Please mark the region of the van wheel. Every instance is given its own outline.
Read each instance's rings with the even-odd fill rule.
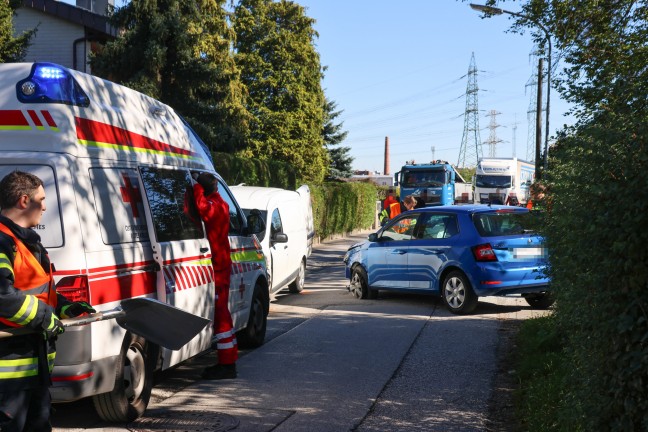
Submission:
[[[299,293],[303,291],[304,287],[305,278],[306,264],[305,259],[302,259],[298,271],[298,273],[295,279],[289,286],[289,291],[292,293]]]
[[[243,348],[255,348],[261,346],[264,342],[267,326],[267,317],[269,309],[269,300],[267,295],[263,295],[265,290],[267,294],[267,290],[258,281],[254,290],[248,323],[246,327],[237,333],[237,340],[239,345]]]
[[[442,295],[444,302],[451,313],[458,314],[467,314],[473,312],[478,303],[478,298],[465,275],[459,271],[453,271],[448,274],[443,283],[442,290]]]
[[[107,422],[129,422],[141,417],[149,403],[153,382],[153,375],[157,361],[158,350],[156,346],[149,344],[140,336],[128,333],[125,337],[115,371],[115,385],[111,392],[101,394],[93,396],[93,403],[98,416]]]

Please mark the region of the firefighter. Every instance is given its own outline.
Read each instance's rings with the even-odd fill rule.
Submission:
[[[51,401],[49,390],[51,382],[50,376],[55,358],[55,340],[65,330],[58,317],[67,318],[95,311],[87,302],[71,302],[56,292],[52,276],[52,268],[47,252],[40,242],[40,236],[30,228],[40,225],[42,214],[46,209],[44,184],[36,175],[14,170],[0,181],[0,329],[23,327],[34,330],[28,334],[4,339],[0,345],[0,428],[3,432],[38,431],[51,431],[50,419]]]
[[[382,209],[379,218],[382,227],[390,220],[390,205],[399,203],[395,196],[395,192],[394,188],[390,187],[387,192],[387,197],[383,200],[382,205]]]
[[[216,339],[216,345],[218,362],[214,365],[206,368],[202,374],[202,378],[215,380],[237,378],[236,363],[238,355],[237,342],[233,327],[233,321],[228,306],[228,302],[230,282],[231,262],[229,239],[229,206],[222,198],[218,191],[216,177],[208,173],[203,173],[194,176],[197,182],[194,186],[194,197],[198,211],[205,224],[212,255],[216,295],[214,325],[214,332]]]

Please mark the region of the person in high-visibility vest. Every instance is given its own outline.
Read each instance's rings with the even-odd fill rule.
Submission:
[[[409,195],[404,198],[402,202],[390,205],[390,219],[393,219],[400,214],[405,211],[414,209],[417,203],[416,199],[413,195]],[[398,232],[403,232],[407,230],[409,223],[402,223],[400,227],[395,230]]]
[[[233,327],[233,321],[228,307],[231,267],[232,262],[229,241],[229,206],[219,194],[216,177],[208,173],[203,173],[196,177],[197,182],[194,186],[194,197],[198,211],[205,225],[212,255],[212,265],[214,270],[216,295],[214,323],[214,333],[216,337],[216,345],[218,361],[215,365],[206,368],[201,375],[205,379],[231,379],[237,377],[236,362],[238,355],[238,349],[237,342]]]
[[[43,182],[33,174],[13,170],[0,181],[0,329],[23,327],[35,330],[31,333],[3,339],[0,345],[0,431],[51,431],[50,417],[51,401],[49,389],[56,352],[55,343],[57,336],[65,331],[59,317],[68,318],[95,311],[87,302],[71,302],[56,292],[52,274],[52,267],[47,252],[40,242],[40,237],[32,228],[40,224],[42,214],[46,209]]]
[[[390,219],[390,205],[399,203],[395,196],[395,191],[391,186],[387,192],[387,197],[383,200],[381,212],[379,216],[380,221],[381,225],[385,225]]]

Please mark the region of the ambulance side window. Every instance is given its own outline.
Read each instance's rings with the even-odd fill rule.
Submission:
[[[242,230],[242,218],[238,211],[237,207],[234,200],[229,192],[219,180],[218,185],[218,189],[220,196],[228,203],[230,220],[229,235],[234,236],[238,236],[243,235]]]
[[[99,219],[101,236],[105,245],[148,241],[149,237],[142,197],[139,184],[137,171],[132,168],[114,168],[91,168],[89,172],[92,185],[95,208]]]
[[[150,167],[139,167],[146,194],[150,208],[157,242],[164,242],[204,238],[203,228],[195,208],[193,197],[193,190],[189,170],[175,170]]]

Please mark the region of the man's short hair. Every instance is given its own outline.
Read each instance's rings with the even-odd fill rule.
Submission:
[[[31,198],[35,195],[38,188],[44,185],[41,179],[35,175],[30,173],[14,170],[3,178],[0,182],[0,209],[7,209],[13,207],[23,195],[27,195]]]

